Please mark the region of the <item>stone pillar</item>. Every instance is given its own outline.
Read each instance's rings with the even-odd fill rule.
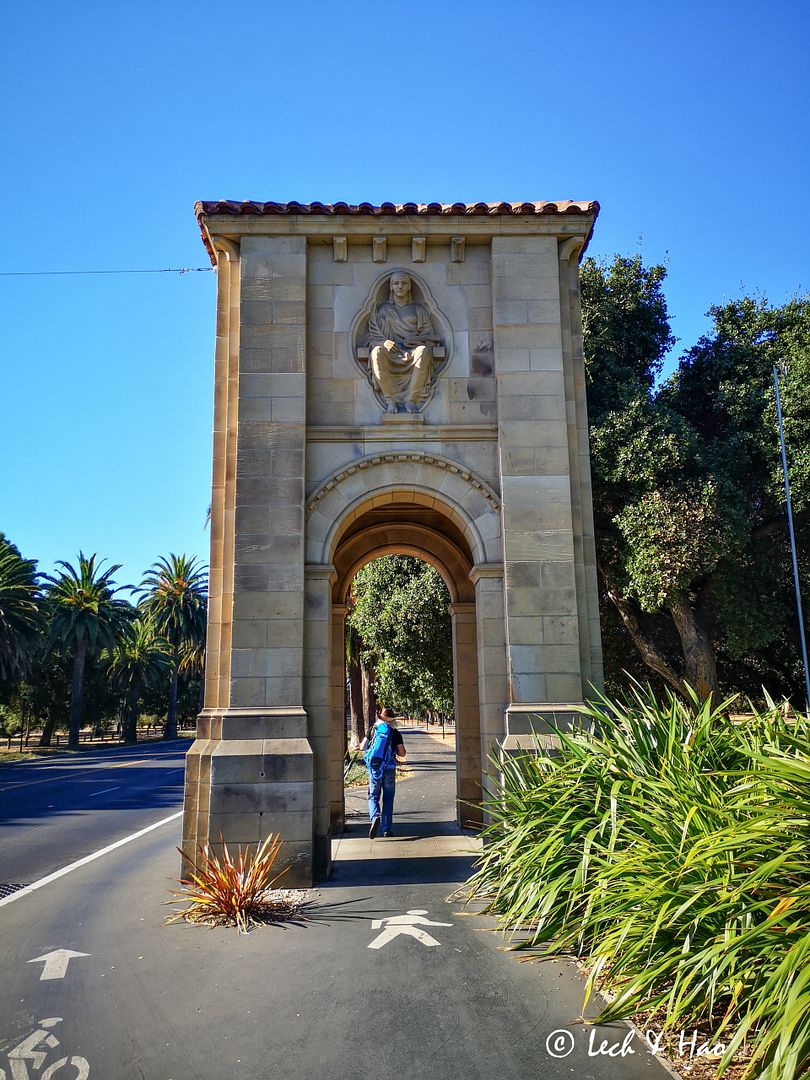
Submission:
[[[570,469],[575,530],[574,535],[577,571],[577,589],[581,602],[581,616],[579,622],[579,638],[583,683],[586,696],[590,687],[601,690],[604,684],[592,495],[589,436],[578,264],[582,246],[582,238],[574,237],[559,241],[559,262],[561,323],[565,372],[566,397],[570,404],[567,417]]]
[[[238,244],[216,237],[213,246],[217,254],[217,313],[214,381],[213,470],[210,533],[209,586],[204,708],[215,711],[228,706],[233,589],[233,562],[235,479],[235,457],[238,397],[238,368],[240,268]],[[208,735],[210,725],[203,724],[186,758],[183,830],[184,871],[193,864],[200,847],[208,841],[211,773],[211,745]]]
[[[480,803],[482,797],[481,780],[481,751],[478,689],[478,661],[476,645],[476,628],[475,603],[454,602],[449,607],[452,629],[456,739],[457,819],[460,825],[481,824],[480,808],[472,804]]]
[[[508,695],[507,734],[528,730],[527,717],[541,704],[581,702],[583,693],[572,498],[565,377],[560,312],[560,292],[557,238],[549,236],[493,237],[492,284],[495,364],[502,502]]]
[[[499,565],[476,565],[469,576],[475,588],[475,611],[477,623],[478,665],[478,688],[480,725],[480,750],[483,776],[489,771],[491,754],[495,752],[504,734],[504,712],[507,699],[503,567]]]
[[[306,275],[306,238],[288,236],[244,236],[240,246],[241,286],[238,326],[229,325],[229,354],[238,347],[238,451],[235,425],[225,441],[225,489],[234,476],[233,591],[230,643],[220,633],[219,698],[205,709],[198,724],[196,798],[187,799],[197,818],[196,841],[207,838],[215,850],[221,837],[230,845],[255,845],[274,832],[285,841],[279,865],[289,866],[284,882],[309,885],[313,876],[314,767],[304,707],[304,510]],[[215,444],[215,478],[223,474],[221,441]],[[183,851],[188,859],[196,858],[191,834],[185,834]],[[229,654],[229,671],[222,666],[225,652]]]
[[[346,676],[345,653],[345,619],[348,609],[346,603],[333,603],[331,609],[329,667],[331,710],[330,708],[329,778],[328,793],[330,812],[330,830],[333,834],[342,831],[345,817],[343,775],[343,769],[346,746]]]
[[[332,565],[307,565],[305,569],[304,678],[304,705],[308,720],[309,740],[314,756],[314,770],[315,792],[313,830],[314,834],[314,876],[319,879],[328,876],[331,868],[331,825],[330,768],[332,750],[330,696],[330,682],[331,589],[336,575]]]

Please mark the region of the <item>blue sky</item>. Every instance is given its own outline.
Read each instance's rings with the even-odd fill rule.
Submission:
[[[4,10],[4,62],[1,73],[4,225],[0,271],[140,269],[207,266],[192,209],[196,199],[423,201],[598,199],[603,206],[590,252],[597,256],[639,251],[647,262],[667,260],[667,292],[679,352],[705,331],[707,307],[755,289],[777,302],[808,287],[808,4],[747,2],[421,3],[277,4],[43,2],[31,7],[16,0]],[[173,550],[207,558],[215,291],[214,273],[0,277],[2,328],[0,529],[45,570],[83,549],[123,564],[117,580],[135,583],[154,559]]]

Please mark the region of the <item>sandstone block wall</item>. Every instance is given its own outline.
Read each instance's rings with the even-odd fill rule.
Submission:
[[[328,873],[330,835],[341,826],[344,719],[343,635],[348,583],[359,565],[383,551],[405,550],[433,562],[450,587],[456,682],[459,805],[481,793],[492,749],[569,710],[602,680],[577,265],[595,215],[594,203],[550,211],[505,209],[486,214],[355,214],[264,211],[259,204],[217,204],[199,213],[205,241],[217,259],[218,275],[210,607],[205,707],[188,761],[184,849],[189,860],[202,840],[255,843],[272,831],[284,835],[292,882]],[[420,295],[429,296],[445,334],[443,366],[431,397],[418,414],[386,415],[368,382],[356,339],[359,313],[368,309],[395,269],[409,273]]]

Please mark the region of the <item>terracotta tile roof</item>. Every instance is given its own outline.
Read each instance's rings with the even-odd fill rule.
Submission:
[[[212,215],[294,215],[403,217],[408,216],[462,216],[593,215],[595,219],[601,209],[597,201],[562,201],[475,203],[418,203],[396,204],[392,203],[351,205],[341,201],[334,204],[289,202],[288,203],[220,200],[216,201],[198,201],[195,205],[195,213],[200,224],[204,242],[214,263],[214,256],[203,228],[203,218]]]
[[[340,202],[335,204],[287,202],[287,203],[219,200],[196,202],[195,211],[197,216],[218,214],[283,215],[358,215],[362,216],[451,215],[483,216],[545,214],[598,214],[599,205],[596,201],[584,202],[561,201],[480,203],[426,204],[408,203],[402,204],[384,203],[378,206],[367,203],[352,205]]]

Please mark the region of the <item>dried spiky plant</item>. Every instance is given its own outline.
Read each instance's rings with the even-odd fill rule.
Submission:
[[[198,865],[188,879],[180,879],[181,891],[173,890],[174,899],[166,902],[170,904],[191,903],[187,907],[168,916],[166,922],[185,921],[216,926],[236,926],[245,934],[254,923],[302,918],[301,909],[306,900],[306,892],[273,889],[274,884],[286,871],[287,867],[274,874],[274,865],[282,844],[281,837],[271,834],[254,850],[249,846],[243,851],[240,845],[234,858],[220,834],[222,856],[213,852],[208,844],[200,845]]]

